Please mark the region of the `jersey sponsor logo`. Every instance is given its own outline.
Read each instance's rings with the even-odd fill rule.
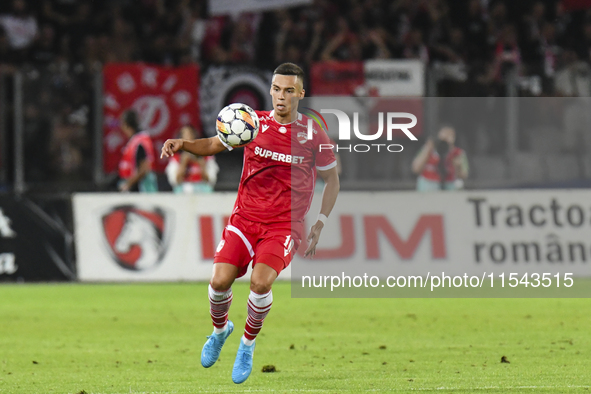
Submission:
[[[272,160],[287,163],[295,164],[299,164],[303,163],[304,157],[302,156],[293,156],[293,155],[276,152],[256,146],[254,150],[254,154],[264,158],[268,158]]]
[[[262,132],[264,133],[270,126],[268,125],[262,125]]]
[[[285,134],[287,132],[287,128],[284,126],[280,126],[282,127],[279,127],[278,131],[283,134]]]
[[[129,205],[114,207],[101,218],[104,237],[108,252],[116,263],[123,268],[134,271],[141,271],[154,268],[161,263],[167,250],[170,230],[166,220],[168,215],[161,208],[143,209]]]
[[[225,244],[225,240],[221,239],[216,249],[216,253],[219,253],[223,248]]]

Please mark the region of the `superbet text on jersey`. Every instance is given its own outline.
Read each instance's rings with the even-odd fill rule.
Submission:
[[[329,149],[319,149],[320,144],[330,144],[331,141],[322,128],[314,127],[312,139],[308,141],[307,118],[299,113],[296,120],[288,124],[279,124],[273,116],[274,111],[256,111],[260,121],[259,133],[254,141],[245,146],[243,169],[237,199],[233,212],[251,221],[268,223],[279,222],[301,222],[309,209],[313,194],[316,177],[316,170],[327,170],[337,166],[334,153]]]

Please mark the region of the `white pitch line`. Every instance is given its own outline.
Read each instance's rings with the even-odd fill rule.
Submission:
[[[506,386],[508,387],[496,386],[468,387],[447,387],[425,388],[417,388],[409,387],[405,388],[379,389],[355,390],[346,390],[338,389],[342,392],[393,392],[416,391],[436,391],[447,390],[476,391],[499,390],[518,390],[555,389],[578,388],[584,388],[591,389],[590,385],[567,385],[565,386]],[[267,389],[247,389],[239,391],[235,390],[230,390],[231,393],[266,393],[270,392],[293,393],[335,393],[334,389],[283,389],[279,390]],[[218,390],[199,390],[198,393],[228,393],[228,389],[220,389]],[[148,392],[140,392],[131,391],[129,392],[123,392],[118,394],[129,394],[130,392],[134,394],[148,394]],[[176,391],[172,392],[164,392],[158,391],[149,393],[154,394],[168,394],[177,393]],[[100,392],[96,393],[92,392],[89,394],[100,394]]]
[[[591,388],[591,386],[585,385],[568,385],[566,386],[510,386],[506,387],[498,386],[468,387],[447,387],[425,388],[414,388],[410,387],[406,388],[398,388],[379,390],[381,389],[353,390],[339,390],[342,392],[393,392],[416,391],[430,391],[453,390],[471,391],[502,390],[522,390],[526,389],[530,390],[543,389],[555,389],[578,388]],[[334,393],[334,389],[282,389],[278,392],[287,393],[321,393],[325,392]],[[275,392],[275,390],[264,389],[249,389],[241,391],[230,391],[234,393],[248,393],[271,392]],[[220,390],[200,391],[202,393],[224,393],[228,391],[221,389]]]

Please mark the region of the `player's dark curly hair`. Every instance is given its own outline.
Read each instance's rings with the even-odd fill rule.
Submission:
[[[129,127],[133,129],[136,134],[139,130],[139,123],[138,116],[136,112],[136,111],[130,109],[125,111],[122,117],[123,122]]]
[[[286,75],[294,75],[298,77],[302,82],[303,84],[304,78],[304,72],[302,68],[297,65],[293,63],[284,63],[280,65],[275,69],[273,74]]]

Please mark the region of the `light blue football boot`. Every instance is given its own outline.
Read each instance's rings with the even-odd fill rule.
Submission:
[[[208,336],[208,339],[203,347],[201,355],[201,363],[203,367],[208,368],[214,365],[218,359],[222,348],[226,340],[233,331],[234,327],[232,321],[228,321],[226,329],[223,333],[219,334],[212,333],[212,335]]]
[[[232,373],[232,379],[234,383],[238,384],[242,383],[247,380],[252,370],[253,366],[253,355],[256,343],[254,343],[250,346],[245,345],[241,339],[239,348],[237,354]]]

